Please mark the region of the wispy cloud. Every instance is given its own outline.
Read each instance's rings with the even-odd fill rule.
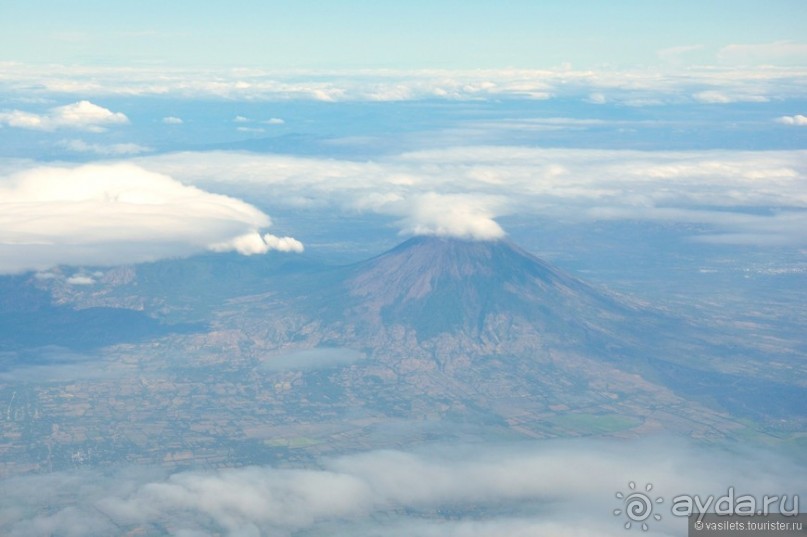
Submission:
[[[741,44],[730,44],[720,49],[717,55],[719,61],[727,64],[750,65],[796,65],[803,66],[807,61],[807,43],[802,43],[791,41],[778,41],[767,43]]]
[[[658,58],[665,62],[676,65],[684,63],[687,59],[687,57],[704,49],[703,45],[698,44],[694,45],[684,45],[667,48],[657,51]]]
[[[148,147],[133,143],[102,144],[96,143],[88,143],[83,140],[77,139],[71,140],[62,140],[58,145],[70,151],[80,153],[90,153],[98,155],[107,156],[133,155],[151,151]]]
[[[704,103],[717,104],[725,104],[739,102],[768,102],[769,98],[763,95],[758,95],[742,93],[732,93],[716,90],[709,90],[696,93],[693,96],[696,101]]]
[[[64,348],[53,345],[10,352],[0,352],[3,364],[0,368],[0,380],[10,383],[45,383],[83,379],[107,377],[116,374],[109,370],[107,360],[97,355],[77,353]]]
[[[118,124],[124,124],[130,122],[124,113],[114,112],[85,100],[71,104],[52,108],[43,114],[39,114],[17,110],[0,112],[0,122],[9,126],[18,128],[49,131],[60,129],[67,129],[84,130],[94,132],[103,132],[106,126]]]
[[[165,124],[172,125],[179,125],[184,123],[182,119],[178,117],[174,116],[167,116],[162,118],[162,122]]]
[[[250,127],[240,126],[235,129],[240,132],[241,132],[257,134],[264,133],[265,129],[258,127]]]
[[[600,92],[594,92],[589,94],[585,101],[594,104],[604,104],[608,102],[606,95]]]

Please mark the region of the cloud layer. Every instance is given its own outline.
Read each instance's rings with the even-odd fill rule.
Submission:
[[[0,90],[28,95],[34,87],[36,93],[50,95],[104,96],[109,95],[152,95],[195,98],[206,97],[251,100],[380,101],[403,101],[421,99],[470,100],[511,98],[541,100],[559,97],[586,100],[593,94],[612,102],[634,105],[673,103],[718,102],[710,92],[717,92],[731,100],[736,95],[747,101],[804,98],[807,85],[807,71],[800,62],[791,67],[772,67],[765,59],[804,57],[807,45],[795,43],[772,43],[755,45],[731,45],[717,52],[716,60],[722,66],[664,70],[576,70],[569,68],[549,69],[405,70],[311,71],[270,71],[255,69],[198,70],[161,68],[130,68],[124,69],[65,66],[38,66],[13,63],[1,64]],[[668,60],[700,47],[682,46],[659,52]],[[758,60],[766,64],[765,68],[751,67]]]
[[[269,217],[253,206],[232,197],[211,193],[196,187],[184,185],[166,175],[148,171],[131,163],[72,167],[36,167],[0,179],[0,273],[45,268],[59,264],[121,264],[189,254],[207,249],[236,251],[245,254],[264,253],[269,250],[302,251],[302,245],[294,239],[260,235],[258,230],[271,224]]]
[[[39,167],[13,159],[0,162],[9,175],[0,181],[0,272],[45,268],[54,264],[114,264],[190,254],[206,249],[258,255],[272,249],[299,253],[303,247],[298,240],[263,232],[270,222],[266,215],[238,198],[284,209],[350,214],[369,213],[387,216],[402,234],[425,234],[489,240],[501,237],[506,233],[495,219],[507,215],[579,221],[630,220],[689,223],[694,240],[724,244],[807,245],[807,154],[803,151],[711,151],[663,152],[472,146],[394,155],[366,162],[233,152],[176,153],[135,158],[126,163],[71,168]],[[556,120],[551,125],[565,129],[566,124]]]
[[[0,527],[5,535],[34,537],[58,531],[63,535],[114,535],[154,528],[168,528],[176,536],[222,534],[227,536],[292,535],[302,531],[307,535],[422,535],[476,537],[496,535],[623,536],[626,517],[614,516],[614,509],[625,507],[614,493],[628,490],[628,482],[653,483],[653,495],[665,500],[654,509],[663,516],[660,521],[651,520],[649,535],[678,535],[685,529],[685,520],[671,515],[671,499],[679,494],[723,495],[731,485],[741,494],[803,495],[806,468],[763,451],[747,450],[730,452],[662,439],[640,441],[562,441],[537,444],[429,445],[414,451],[384,450],[363,452],[322,461],[318,467],[282,469],[267,466],[191,471],[164,476],[159,470],[144,468],[123,469],[110,476],[97,471],[79,471],[8,479],[0,482],[6,505],[0,517]]]
[[[403,234],[435,234],[484,239],[499,238],[504,232],[494,218],[505,215],[583,220],[644,220],[693,223],[703,226],[699,240],[744,244],[805,244],[807,233],[807,153],[800,151],[691,151],[685,152],[523,148],[478,146],[414,152],[382,158],[371,163],[231,152],[181,153],[137,159],[145,167],[179,177],[184,181],[221,191],[239,192],[283,206],[322,211],[359,212],[389,215]]]

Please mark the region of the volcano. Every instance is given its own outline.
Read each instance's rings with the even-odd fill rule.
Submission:
[[[653,316],[636,302],[593,287],[534,256],[508,241],[476,241],[429,236],[413,238],[378,256],[340,270],[334,279],[325,279],[327,288],[319,288],[315,300],[323,317],[353,324],[361,335],[386,330],[395,326],[411,331],[420,343],[441,337],[461,338],[469,342],[504,341],[526,330],[540,335],[542,340],[564,345],[612,346],[626,335],[622,329],[640,320],[644,323]]]
[[[650,305],[592,286],[505,240],[475,241],[430,236],[415,237],[372,259],[306,277],[304,286],[288,286],[288,304],[312,320],[304,332],[315,335],[318,344],[361,348],[396,371],[405,366],[415,371],[409,381],[422,387],[434,383],[434,369],[473,390],[495,378],[501,389],[525,393],[529,398],[564,401],[576,400],[597,408],[605,397],[615,397],[630,401],[640,392],[646,400],[691,401],[716,409],[754,418],[791,415],[793,405],[806,394],[803,388],[723,369],[729,349],[741,362],[743,350],[710,340],[712,333],[690,320],[678,318]]]

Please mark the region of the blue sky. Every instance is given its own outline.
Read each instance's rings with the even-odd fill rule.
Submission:
[[[616,2],[586,1],[442,1],[376,2],[356,0],[332,2],[312,1],[171,2],[148,0],[136,2],[104,1],[37,1],[5,0],[0,6],[0,61],[99,65],[252,66],[267,68],[391,68],[396,69],[441,68],[455,69],[508,67],[545,68],[569,64],[576,68],[755,63],[793,64],[804,61],[805,50],[795,45],[802,39],[807,6],[800,0],[750,1],[745,0],[654,2],[633,0]],[[725,52],[731,45],[753,45],[761,48]]]

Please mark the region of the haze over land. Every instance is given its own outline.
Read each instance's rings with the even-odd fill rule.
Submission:
[[[801,2],[647,3],[474,3],[453,9],[424,4],[386,5],[247,2],[221,7],[85,2],[68,11],[59,2],[3,2],[0,16],[0,533],[11,535],[529,535],[627,535],[625,505],[614,494],[651,483],[659,503],[646,535],[685,535],[686,521],[669,510],[675,495],[804,495],[807,481],[807,308],[807,55]]]

